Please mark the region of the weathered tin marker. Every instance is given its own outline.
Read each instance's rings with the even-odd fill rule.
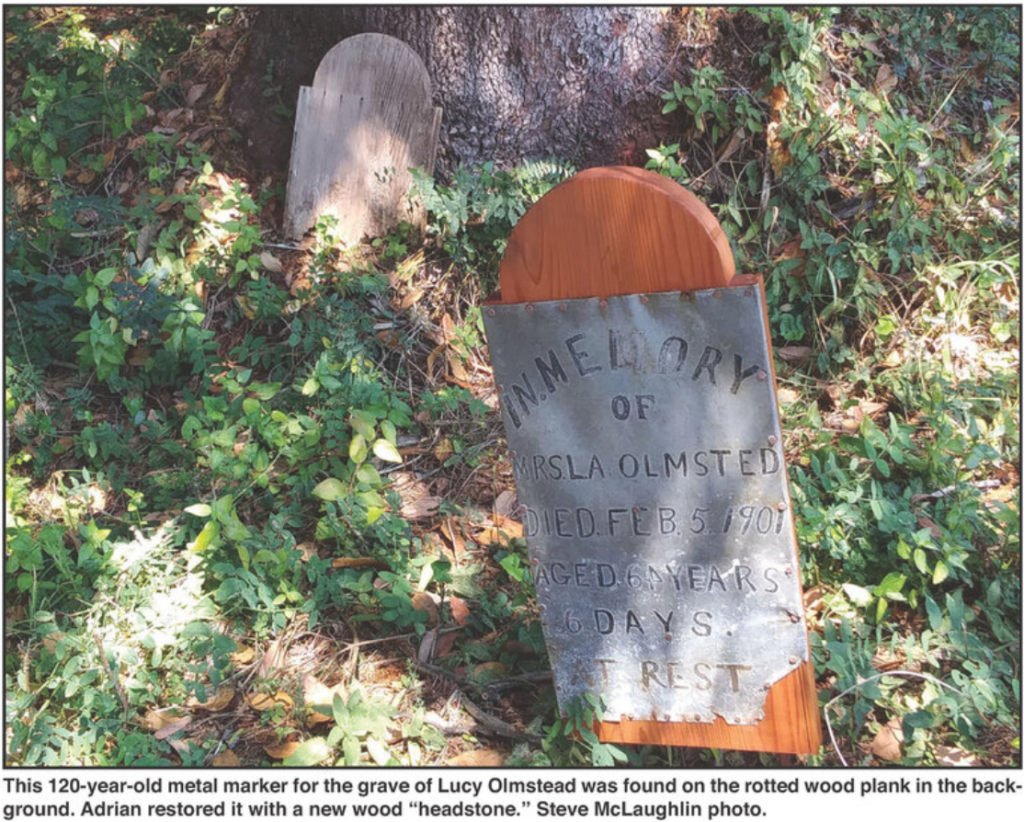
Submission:
[[[550,192],[528,211],[512,233],[500,270],[500,292],[487,302],[485,323],[506,426],[541,615],[561,706],[587,692],[602,696],[607,707],[597,731],[603,740],[801,753],[818,751],[820,727],[803,610],[790,500],[783,453],[763,288],[758,277],[736,277],[728,242],[710,211],[684,189],[654,174],[624,167],[585,171]]]

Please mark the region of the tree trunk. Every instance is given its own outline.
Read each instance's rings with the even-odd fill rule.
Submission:
[[[284,104],[294,110],[299,85],[310,85],[320,59],[340,40],[362,32],[380,32],[404,40],[422,57],[433,82],[434,103],[444,108],[436,168],[444,176],[459,163],[470,165],[493,161],[499,166],[552,156],[570,160],[580,168],[605,164],[643,164],[645,148],[656,147],[668,131],[658,95],[670,85],[676,31],[662,10],[653,8],[563,7],[262,7],[254,21],[250,44],[231,95],[231,114],[247,141],[247,159],[260,171],[281,173],[287,170],[293,129],[288,119],[271,113],[274,99],[263,94],[267,88],[278,87]]]

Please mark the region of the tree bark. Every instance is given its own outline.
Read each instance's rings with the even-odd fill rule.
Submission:
[[[607,164],[643,164],[645,148],[656,147],[666,135],[668,125],[660,113],[660,93],[671,84],[675,30],[663,11],[655,8],[569,7],[262,7],[254,20],[250,44],[231,94],[231,115],[246,139],[248,160],[260,172],[286,172],[292,139],[292,123],[274,114],[266,96],[268,66],[272,63],[273,86],[280,86],[283,102],[293,110],[300,85],[310,85],[320,59],[341,39],[362,32],[380,32],[406,41],[422,57],[433,82],[434,103],[444,108],[436,168],[444,176],[459,163],[474,165],[493,160],[500,168],[529,159],[560,157],[583,167]]]

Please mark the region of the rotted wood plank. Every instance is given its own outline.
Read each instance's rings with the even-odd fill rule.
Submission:
[[[340,240],[351,245],[366,236],[380,236],[402,221],[423,224],[423,210],[413,205],[408,196],[411,179],[408,169],[420,167],[432,174],[442,110],[432,106],[430,82],[421,58],[409,47],[397,39],[378,34],[360,34],[342,41],[324,57],[315,76],[313,86],[300,88],[286,198],[284,228],[286,236],[298,238],[314,226],[320,215],[336,216]]]

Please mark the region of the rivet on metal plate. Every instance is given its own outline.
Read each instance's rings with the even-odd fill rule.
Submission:
[[[647,304],[648,302],[648,298],[644,295],[640,295],[639,299],[642,304]]]
[[[487,315],[493,317],[496,313],[494,309],[487,309]]]
[[[794,665],[798,664],[799,660],[796,656],[790,656],[789,659],[789,664]]]
[[[765,681],[762,686],[765,691],[767,691],[771,689],[772,685],[772,683],[768,681]]]
[[[599,301],[599,307],[603,309],[603,308],[607,308],[608,304],[607,300],[603,299]]]
[[[787,575],[792,575],[794,569],[790,566],[785,569],[786,576]]]
[[[561,312],[565,312],[567,309],[567,307],[565,303],[560,303],[557,309]]]
[[[539,564],[539,560],[537,558],[533,558],[531,561],[533,565],[535,565]]]
[[[667,633],[664,635],[666,640],[670,640],[672,639],[672,635],[671,633]]]
[[[776,436],[772,435],[768,437],[768,444],[772,446],[776,444],[778,440]]]
[[[762,370],[762,371],[758,372],[757,377],[758,381],[765,381],[767,378],[767,374],[766,372]]]
[[[713,297],[716,298],[720,299],[722,296],[722,292],[719,290],[717,290],[713,292]]]
[[[528,313],[532,313],[534,309],[533,305],[529,304],[528,303],[525,307],[526,312]]]
[[[780,511],[785,511],[787,507],[786,503],[784,501],[780,501],[777,505],[777,509]]]
[[[747,289],[743,292],[745,296],[749,297],[753,296],[753,290],[751,289]]]

